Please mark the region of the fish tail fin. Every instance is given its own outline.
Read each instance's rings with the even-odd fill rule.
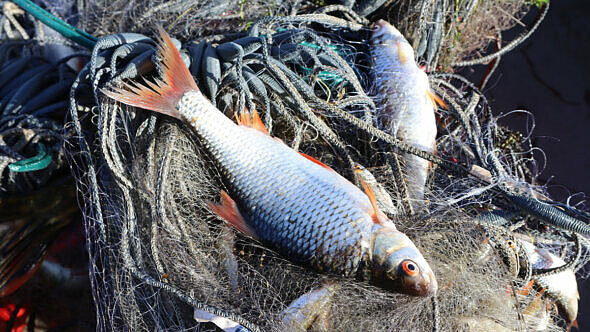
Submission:
[[[131,106],[138,107],[154,111],[178,118],[180,118],[180,113],[176,110],[176,106],[181,97],[188,91],[200,91],[170,37],[162,28],[158,26],[158,30],[159,36],[158,40],[157,55],[161,62],[162,75],[154,79],[153,82],[144,79],[145,84],[137,82],[129,83],[123,83],[122,87],[111,87],[102,90],[105,95],[120,102]]]
[[[579,328],[578,324],[577,319],[575,319],[569,323],[568,324],[566,330],[567,332],[571,331],[571,328],[574,327],[577,329],[579,329]]]

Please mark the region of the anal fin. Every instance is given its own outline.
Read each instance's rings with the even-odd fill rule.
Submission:
[[[568,324],[566,328],[566,331],[571,331],[571,328],[574,327],[577,329],[579,329],[579,328],[578,324],[577,319],[575,319],[569,323]]]
[[[239,211],[236,203],[225,191],[221,191],[221,203],[219,204],[209,202],[208,205],[215,213],[231,225],[236,229],[242,233],[254,239],[258,240],[258,237],[252,228],[247,223]]]

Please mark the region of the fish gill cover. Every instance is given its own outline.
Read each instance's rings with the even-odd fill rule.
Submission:
[[[225,3],[151,0],[132,5],[127,1],[87,1],[74,12],[66,2],[44,2],[49,10],[99,38],[89,60],[71,86],[68,118],[62,134],[68,139],[63,146],[80,189],[90,263],[90,277],[99,330],[209,330],[213,325],[194,321],[195,308],[228,318],[252,330],[470,330],[526,330],[539,326],[551,331],[566,327],[559,314],[545,305],[547,291],[527,285],[538,276],[570,269],[585,277],[588,226],[576,219],[588,220],[585,214],[566,205],[554,206],[535,180],[538,171],[529,138],[500,125],[481,90],[460,76],[449,72],[428,72],[431,87],[447,106],[437,108],[436,154],[422,151],[380,129],[375,94],[379,89],[371,73],[370,22],[344,6],[319,7],[309,3],[290,2],[262,3],[251,1]],[[321,274],[301,266],[233,230],[210,210],[207,202],[218,201],[223,182],[203,143],[184,122],[147,111],[124,106],[105,97],[101,91],[144,76],[147,81],[162,71],[153,34],[159,24],[171,33],[193,77],[204,94],[230,118],[245,109],[258,110],[269,133],[294,149],[309,154],[360,185],[356,172],[360,163],[381,186],[380,208],[413,240],[433,269],[439,284],[436,296],[429,298],[395,294],[356,280]],[[520,18],[527,8],[523,1],[409,1],[370,7],[364,1],[352,7],[372,18],[387,17],[408,37],[420,59],[431,68],[445,68],[468,60],[475,50],[488,47],[486,40],[470,41],[478,32],[509,28],[510,20],[503,13]],[[417,154],[433,163],[419,209],[408,194],[403,154]],[[534,240],[536,245],[565,256],[566,266],[538,270],[520,242]],[[292,319],[292,312],[305,315],[303,320]],[[298,312],[297,303],[312,303]],[[310,301],[317,295],[322,301]]]

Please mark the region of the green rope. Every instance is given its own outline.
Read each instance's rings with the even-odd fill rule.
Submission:
[[[46,168],[50,164],[52,160],[52,156],[47,147],[42,143],[40,142],[36,145],[37,155],[31,158],[26,159],[18,161],[14,163],[8,165],[9,170],[13,172],[27,172],[41,170]]]
[[[83,31],[72,26],[60,19],[28,0],[13,0],[13,2],[40,21],[64,36],[65,37],[88,49],[92,49],[97,42],[97,38]]]

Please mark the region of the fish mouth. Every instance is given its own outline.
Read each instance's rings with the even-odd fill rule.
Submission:
[[[371,38],[373,44],[379,44],[390,40],[394,41],[398,39],[403,38],[403,35],[392,25],[388,22],[382,19],[380,19],[371,26],[373,33]]]
[[[387,29],[390,24],[384,20],[380,19],[371,26],[371,27],[373,31],[372,39],[374,40],[382,36],[386,33]]]
[[[403,278],[406,279],[402,281],[403,285],[402,292],[409,295],[425,297],[431,297],[435,295],[438,289],[437,281],[432,271],[427,272],[429,273],[421,273],[420,278],[417,280],[413,278],[411,279]]]
[[[437,293],[438,289],[437,281],[432,271],[426,273],[422,273],[417,277],[401,277],[393,279],[389,279],[375,280],[372,282],[374,285],[387,290],[406,295],[424,297],[432,297]]]
[[[377,31],[381,29],[385,28],[390,25],[389,23],[382,19],[379,19],[378,21],[373,24],[372,29],[375,31]]]

